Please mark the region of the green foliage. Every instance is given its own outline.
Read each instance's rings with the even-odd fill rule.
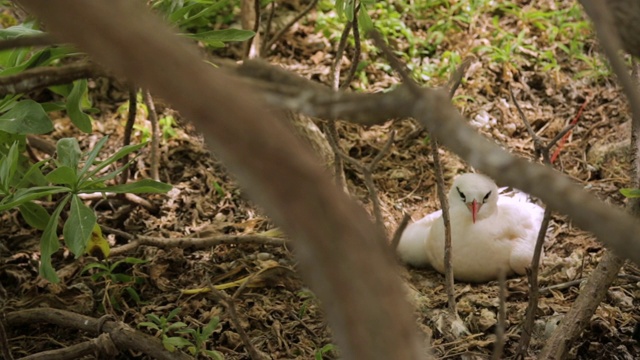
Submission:
[[[623,188],[619,190],[621,194],[628,198],[640,198],[640,189],[628,188]]]
[[[323,355],[333,352],[336,348],[335,345],[331,344],[326,344],[320,349],[316,350],[315,354],[314,356],[315,360],[323,360]]]
[[[249,39],[255,35],[253,31],[237,29],[218,29],[217,27],[221,25],[230,25],[235,19],[234,7],[239,7],[239,0],[157,0],[152,2],[152,8],[164,14],[167,20],[176,25],[182,30],[187,32],[186,36],[199,41],[210,47],[217,48],[223,47],[225,43],[230,42],[244,41]]]
[[[200,328],[188,328],[187,324],[180,321],[172,322],[181,310],[181,308],[176,308],[169,313],[166,317],[153,314],[147,314],[146,316],[149,321],[138,324],[138,327],[145,327],[157,331],[161,336],[163,345],[167,351],[173,352],[178,349],[186,348],[193,356],[201,355],[205,355],[213,359],[220,360],[224,358],[221,353],[211,350],[207,350],[205,346],[207,341],[219,325],[219,318],[215,317],[211,318],[208,324]],[[174,332],[177,334],[189,335],[193,341],[180,336],[172,336]]]
[[[89,263],[82,269],[81,274],[93,270],[91,277],[92,281],[96,282],[100,281],[104,283],[105,287],[105,291],[102,304],[103,310],[110,306],[119,309],[121,303],[126,303],[124,293],[128,294],[130,298],[137,304],[143,303],[135,287],[143,283],[144,279],[121,272],[124,265],[132,265],[143,264],[148,261],[131,257],[130,257],[111,263],[107,260],[100,262]]]
[[[59,248],[57,228],[61,212],[70,203],[70,212],[63,228],[64,241],[73,254],[78,258],[84,251],[96,222],[95,212],[85,205],[77,195],[84,193],[105,192],[126,193],[164,193],[171,189],[170,185],[146,179],[137,182],[120,185],[107,185],[108,182],[127,169],[130,163],[103,174],[102,170],[141,148],[144,144],[126,146],[104,160],[95,160],[108,139],[104,137],[88,153],[82,153],[76,138],[63,138],[57,142],[57,158],[39,162],[30,166],[26,172],[19,172],[19,142],[13,143],[6,155],[0,156],[0,211],[5,211],[17,207],[27,223],[44,230],[41,240],[41,263],[40,272],[43,277],[54,282],[59,281],[51,264],[51,256]],[[51,216],[47,220],[45,208],[32,201],[52,196],[58,194],[63,194]],[[28,178],[42,178],[48,181],[46,185],[35,186],[31,183],[27,183],[19,176],[23,173]],[[45,175],[40,171],[45,163],[52,169]],[[32,176],[38,172],[39,176]]]

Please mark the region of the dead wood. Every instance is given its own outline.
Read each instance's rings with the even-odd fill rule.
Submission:
[[[23,71],[17,74],[0,77],[0,98],[10,94],[26,93],[46,88],[50,86],[70,83],[76,80],[81,79],[99,76],[104,76],[104,73],[94,64],[82,62],[82,63],[71,64],[58,67],[40,67]]]
[[[130,350],[142,352],[156,359],[165,359],[169,360],[174,359],[190,359],[192,358],[178,351],[174,352],[170,352],[164,349],[160,339],[150,336],[138,331],[119,321],[114,321],[94,318],[59,309],[45,308],[32,309],[17,311],[6,314],[6,323],[10,326],[23,326],[28,324],[47,323],[54,324],[64,328],[75,329],[83,331],[93,336],[98,336],[101,334],[108,334],[110,339],[116,346],[120,350]]]

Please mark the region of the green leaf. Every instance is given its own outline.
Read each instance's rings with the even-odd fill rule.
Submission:
[[[199,41],[203,42],[208,45],[215,47],[223,47],[225,42],[238,42],[245,41],[255,36],[255,32],[249,30],[231,29],[225,29],[223,30],[214,30],[200,33],[196,34],[187,34],[186,36]]]
[[[77,169],[81,158],[81,153],[77,139],[73,138],[63,138],[57,141],[57,158],[58,166],[67,166],[73,169]]]
[[[91,167],[99,152],[102,148],[108,139],[110,137],[106,136],[99,141],[95,144],[92,150],[88,153],[87,158],[83,167],[79,173],[78,174],[78,178],[81,178],[89,169]]]
[[[167,337],[162,340],[162,342],[165,348],[169,351],[173,352],[177,348],[181,348],[187,346],[193,346],[193,344],[188,340],[181,337]]]
[[[202,334],[204,338],[209,338],[213,333],[218,326],[219,324],[219,318],[217,317],[213,317],[209,322],[202,330]]]
[[[58,250],[60,246],[57,233],[57,228],[61,211],[66,205],[69,199],[68,195],[62,200],[54,211],[49,220],[41,238],[40,246],[41,258],[41,262],[39,272],[42,277],[51,282],[56,283],[60,281],[51,263],[51,256]]]
[[[52,171],[45,176],[48,181],[54,184],[71,185],[76,184],[78,180],[76,174],[75,170],[68,166],[63,165]]]
[[[73,88],[67,99],[67,112],[72,122],[82,131],[86,133],[91,133],[92,129],[92,125],[91,118],[87,114],[82,111],[82,106],[83,98],[87,93],[87,79],[83,79],[74,82]]]
[[[102,263],[98,262],[95,262],[93,263],[88,264],[81,270],[81,274],[91,269],[98,268],[102,270],[108,271],[109,270],[108,266]]]
[[[35,200],[47,196],[64,192],[69,192],[72,190],[68,187],[56,186],[44,186],[40,187],[23,188],[19,189],[12,195],[5,198],[0,201],[0,211],[11,209],[29,201]]]
[[[146,327],[150,329],[156,330],[160,330],[160,328],[155,324],[151,322],[142,322],[137,325],[139,329],[141,327]]]
[[[13,134],[42,134],[47,133],[53,130],[53,126],[52,122],[40,104],[32,100],[26,100],[18,102],[10,111],[0,115],[0,130]]]
[[[167,320],[170,320],[178,315],[181,310],[181,307],[177,307],[170,312],[167,317]]]
[[[136,182],[112,186],[108,186],[103,188],[89,189],[83,189],[82,192],[100,192],[105,193],[109,192],[114,193],[165,193],[172,189],[171,185],[165,183],[159,182],[149,179],[144,179]]]
[[[23,218],[30,226],[39,230],[44,230],[46,227],[50,219],[50,217],[46,209],[42,206],[38,204],[31,202],[27,202],[19,206],[20,213]]]
[[[358,23],[360,28],[366,33],[374,29],[373,21],[372,20],[365,7],[366,6],[361,6],[361,7],[358,12]]]
[[[175,330],[183,328],[188,326],[186,323],[182,322],[176,322],[171,324],[167,327],[167,331]]]
[[[12,26],[5,29],[0,29],[0,39],[7,39],[14,38],[22,36],[29,36],[38,35],[43,33],[42,31],[33,29],[31,28],[32,24],[28,23]]]
[[[83,253],[87,246],[87,242],[96,223],[96,216],[93,210],[85,205],[77,195],[72,195],[71,208],[69,217],[65,223],[63,229],[63,233],[64,241],[71,251],[77,258]]]
[[[10,148],[9,151],[5,157],[1,159],[0,168],[0,186],[4,193],[8,193],[11,182],[14,176],[17,169],[18,163],[19,152],[18,151],[18,143],[14,142]]]
[[[129,154],[138,150],[146,145],[146,143],[137,144],[129,145],[125,146],[119,150],[113,155],[107,159],[101,162],[92,169],[86,173],[88,178],[92,176],[107,166],[108,166],[126,156]]]
[[[619,190],[621,194],[628,198],[636,198],[640,197],[640,189],[624,188],[623,188]]]

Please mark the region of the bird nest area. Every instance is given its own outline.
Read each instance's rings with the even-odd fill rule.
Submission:
[[[188,354],[188,346],[175,337],[195,343],[192,331],[201,331],[214,319],[220,319],[203,346],[226,359],[245,359],[257,356],[275,359],[331,359],[341,357],[324,318],[321,304],[296,273],[295,238],[289,238],[250,200],[192,126],[160,99],[156,99],[157,114],[176,119],[160,149],[160,180],[174,186],[167,194],[143,196],[151,205],[145,207],[126,198],[88,199],[115,253],[106,261],[87,256],[76,259],[64,248],[54,254],[53,262],[61,281],[53,285],[38,276],[40,232],[27,226],[16,211],[2,212],[0,232],[0,275],[6,340],[15,358],[76,345],[94,337],[111,324],[122,322],[132,329],[163,340]],[[450,52],[474,56],[453,102],[476,130],[513,153],[536,162],[532,140],[511,98],[510,90],[537,135],[548,142],[574,121],[575,125],[558,148],[554,167],[607,203],[624,208],[625,199],[618,190],[630,186],[630,113],[625,99],[600,55],[589,25],[570,31],[581,32],[580,53],[586,56],[572,56],[559,48],[570,48],[570,35],[552,37],[534,21],[499,9],[475,14],[469,22],[457,22],[429,53],[409,54],[410,40],[386,34],[411,68],[444,66],[443,54]],[[430,135],[410,119],[397,119],[380,126],[364,127],[338,120],[339,151],[365,165],[382,153],[371,173],[384,224],[390,238],[406,212],[414,221],[439,208]],[[448,307],[443,275],[427,269],[399,268],[410,290],[417,325],[430,339],[435,358],[489,359],[496,339],[500,287],[496,281],[483,284],[455,283],[455,296],[459,315],[469,332],[452,340],[440,320]],[[554,212],[539,276],[541,292],[529,355],[538,353],[580,292],[582,282],[593,271],[606,249],[591,235],[573,226],[570,219]],[[569,354],[576,359],[639,359],[640,347],[633,329],[640,320],[640,271],[638,266],[627,262]],[[313,10],[281,38],[268,60],[300,75],[328,85],[337,40],[317,29],[321,12]],[[41,138],[52,143],[63,137],[77,137],[83,150],[89,149],[104,135],[110,136],[103,153],[114,153],[121,147],[128,100],[126,87],[115,79],[97,78],[90,81],[92,103],[99,110],[92,135],[80,133],[61,112],[55,120],[55,131]],[[528,282],[524,276],[507,279],[504,358],[514,358],[528,301]],[[362,56],[367,66],[351,85],[354,90],[375,92],[392,87],[401,81],[366,43]],[[347,191],[373,215],[373,206],[362,168],[346,161],[344,169]],[[437,25],[435,19],[408,11],[401,18],[416,42],[429,44],[430,28]],[[506,62],[482,52],[498,45],[487,39],[501,40],[496,31],[523,35]],[[439,151],[447,186],[457,174],[473,170],[454,154],[441,147]],[[574,14],[574,1],[518,2],[522,9],[537,7],[543,11]],[[149,150],[144,148],[135,164],[134,178],[145,178],[149,172]],[[139,110],[134,141],[143,139],[148,116]],[[143,352],[120,352],[114,359],[150,358]],[[423,86],[442,86],[450,74],[429,78]],[[555,63],[548,67],[536,60],[551,51]],[[86,267],[96,263],[114,265],[105,273]],[[228,46],[224,51],[230,58],[240,54],[240,47]],[[587,23],[579,11],[564,22]],[[55,314],[67,322],[48,321],[53,309],[68,311]],[[40,101],[56,95],[43,91],[31,96]],[[77,324],[88,319],[96,322],[95,330]],[[351,63],[343,61],[342,70],[347,73]],[[347,47],[345,58],[351,58],[353,47]],[[438,4],[439,12],[452,8]]]

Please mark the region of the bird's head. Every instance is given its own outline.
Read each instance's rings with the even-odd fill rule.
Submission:
[[[485,175],[468,173],[458,176],[455,180],[449,193],[449,203],[451,208],[465,206],[470,212],[473,223],[491,216],[497,210],[498,191],[497,184]]]

